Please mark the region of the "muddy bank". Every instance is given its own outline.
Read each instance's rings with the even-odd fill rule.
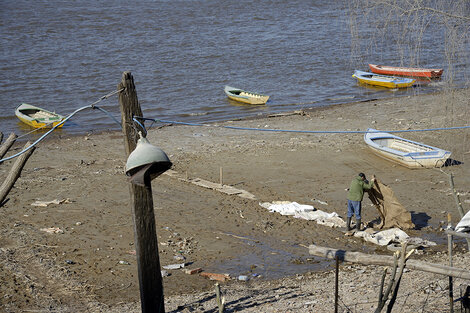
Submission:
[[[408,234],[436,241],[438,245],[414,257],[428,259],[447,248],[440,227],[448,212],[452,213],[454,224],[459,220],[446,174],[452,173],[464,207],[468,211],[470,196],[470,157],[469,130],[407,133],[403,137],[452,151],[452,158],[461,164],[433,170],[410,170],[377,157],[363,144],[362,134],[317,134],[260,132],[212,127],[160,125],[149,132],[149,141],[166,151],[173,163],[173,170],[189,179],[198,178],[218,183],[222,167],[224,184],[248,191],[255,199],[226,194],[164,175],[152,182],[161,265],[178,263],[181,256],[194,267],[215,272],[229,272],[232,276],[253,275],[248,285],[232,285],[239,293],[233,299],[234,309],[243,297],[270,294],[269,290],[283,290],[276,299],[258,299],[274,306],[292,295],[292,304],[320,300],[320,292],[333,297],[331,286],[321,279],[332,274],[318,274],[317,270],[329,268],[331,262],[310,256],[302,245],[315,244],[372,253],[391,253],[384,249],[353,237],[345,237],[342,230],[269,212],[260,206],[259,202],[290,201],[312,205],[326,212],[346,213],[346,191],[352,178],[359,172],[374,174],[393,189],[398,199],[411,213],[417,228]],[[125,162],[123,140],[121,133],[104,133],[73,137],[55,137],[41,144],[28,162],[7,203],[1,208],[0,269],[2,304],[6,311],[42,309],[67,312],[86,307],[88,311],[117,311],[138,309],[139,293],[129,192],[124,172]],[[468,103],[469,91],[465,90],[452,95],[437,94],[350,104],[306,111],[297,114],[227,122],[222,125],[271,129],[316,130],[414,129],[467,125],[470,118]],[[193,295],[213,288],[214,282],[200,276],[184,274],[181,270],[169,270],[170,276],[164,278],[164,287],[170,309],[205,297]],[[366,198],[363,204],[363,219],[370,222],[379,216]],[[40,207],[30,205],[38,200],[47,201],[69,199],[63,203]],[[300,296],[308,282],[314,289],[307,300]],[[0,175],[5,176],[12,163],[0,165]],[[50,234],[40,229],[57,227],[63,232]],[[456,246],[457,251],[465,251],[465,246],[461,240]],[[250,310],[246,304],[235,311]],[[322,290],[316,279],[325,284]]]

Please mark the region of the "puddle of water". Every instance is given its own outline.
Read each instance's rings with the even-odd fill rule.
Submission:
[[[288,276],[314,271],[319,271],[328,268],[333,262],[330,260],[309,255],[307,248],[291,245],[287,243],[275,243],[276,248],[266,241],[250,240],[243,240],[248,247],[246,253],[241,252],[239,256],[211,266],[210,270],[216,272],[229,274],[233,277],[244,275],[251,278],[258,277],[265,279],[277,279]]]

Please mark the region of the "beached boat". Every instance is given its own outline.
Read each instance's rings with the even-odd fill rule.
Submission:
[[[412,86],[415,81],[414,79],[399,77],[379,75],[377,74],[356,70],[352,76],[358,79],[359,82],[371,85],[389,88],[404,88]]]
[[[227,96],[231,99],[237,101],[249,104],[253,104],[260,105],[264,104],[268,101],[269,97],[268,95],[265,95],[253,92],[249,92],[244,90],[228,86],[225,86],[224,91]]]
[[[450,156],[451,152],[445,150],[402,138],[389,133],[377,131],[377,130],[369,128],[364,136],[365,143],[379,156],[389,160],[400,164],[409,168],[430,168],[443,166],[446,161]]]
[[[370,69],[373,73],[389,75],[395,75],[404,76],[417,77],[438,78],[443,74],[443,69],[439,69],[417,68],[399,67],[370,64],[369,65]]]
[[[55,126],[62,121],[65,117],[56,113],[31,105],[23,103],[17,107],[15,111],[15,115],[23,122],[35,128],[51,128]],[[59,127],[63,127],[62,123]]]

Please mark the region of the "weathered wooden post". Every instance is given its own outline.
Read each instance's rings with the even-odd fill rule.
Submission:
[[[142,312],[165,312],[163,288],[157,241],[152,193],[150,179],[145,179],[145,185],[130,184],[130,191],[134,224],[135,243]],[[135,149],[138,137],[137,129],[144,131],[140,126],[133,122],[133,116],[142,116],[142,112],[138,100],[133,78],[130,72],[123,72],[121,83],[118,86],[118,90],[125,89],[119,93],[119,101],[122,117],[122,129],[124,134],[126,155],[128,157],[131,152]]]
[[[338,313],[338,307],[339,283],[339,259],[337,255],[335,258],[336,263],[335,268],[335,308],[334,312],[337,313]]]
[[[449,296],[450,312],[452,313],[454,312],[453,307],[453,281],[452,276],[449,276]],[[448,239],[448,246],[449,262],[449,266],[452,267],[452,247],[453,241],[452,234],[447,233]],[[448,230],[452,230],[451,218],[451,214],[449,212],[447,216],[448,224]]]

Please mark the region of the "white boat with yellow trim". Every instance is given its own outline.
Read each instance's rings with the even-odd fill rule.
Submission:
[[[256,105],[261,105],[266,104],[269,98],[269,97],[270,96],[261,94],[254,92],[250,92],[240,89],[228,86],[225,86],[224,91],[225,93],[230,99],[244,103]]]
[[[22,103],[17,107],[15,111],[15,115],[23,122],[32,127],[37,128],[50,128],[54,127],[62,121],[65,117],[61,115],[26,103]],[[62,124],[57,127],[61,127],[64,125]]]

